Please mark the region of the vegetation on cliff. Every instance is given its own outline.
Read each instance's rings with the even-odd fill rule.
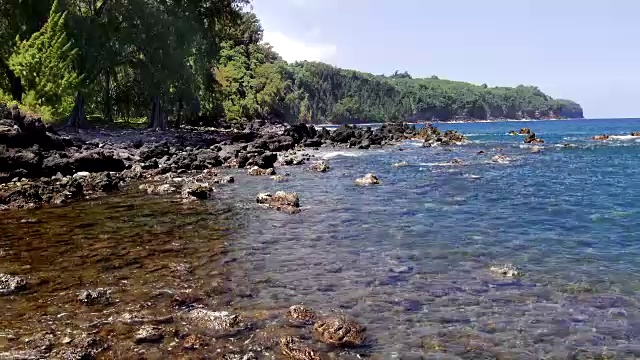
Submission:
[[[87,126],[87,114],[108,121],[146,118],[150,127],[163,129],[170,125],[212,123],[220,119],[241,123],[256,118],[278,118],[293,122],[378,122],[401,119],[430,121],[457,119],[582,117],[582,109],[572,101],[552,99],[535,87],[523,86],[512,88],[480,86],[435,78],[414,79],[407,73],[379,76],[312,62],[285,63],[262,38],[262,28],[258,18],[248,10],[249,0],[40,0],[6,0],[0,7],[0,40],[4,41],[0,54],[0,98],[23,103],[26,107],[53,119],[63,118],[73,127]]]

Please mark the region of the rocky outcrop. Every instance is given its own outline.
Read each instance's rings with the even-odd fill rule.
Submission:
[[[640,136],[640,132],[632,132],[630,135],[635,137]]]
[[[344,316],[339,316],[316,322],[313,329],[317,337],[323,342],[332,346],[349,347],[356,347],[362,345],[365,339],[365,334],[366,328],[355,321]]]
[[[264,169],[257,166],[254,166],[247,171],[248,174],[252,176],[272,176],[276,174],[276,172],[274,168],[272,168]]]
[[[380,184],[380,182],[378,178],[377,178],[375,174],[369,173],[364,176],[364,177],[356,179],[355,182],[356,185],[363,186],[375,185]]]
[[[608,140],[610,136],[606,134],[601,134],[603,135],[597,135],[592,137],[592,140],[597,140],[601,141]]]
[[[322,160],[323,161],[318,161],[313,163],[310,167],[310,168],[312,171],[321,172],[326,172],[330,169],[329,165],[326,161]]]
[[[522,128],[519,130],[519,134],[523,135],[527,135],[531,134],[531,130],[528,128]]]
[[[282,191],[278,191],[273,195],[270,193],[262,193],[258,194],[256,200],[258,204],[264,205],[270,208],[289,213],[296,213],[300,211],[300,204],[298,195],[295,192],[289,193]]]
[[[537,138],[535,133],[531,132],[529,136],[526,139],[525,137],[524,143],[544,143],[544,140],[539,138]]]

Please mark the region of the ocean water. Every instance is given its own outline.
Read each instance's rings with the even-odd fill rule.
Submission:
[[[459,146],[423,148],[416,141],[374,150],[322,149],[316,154],[328,161],[332,169],[326,173],[309,172],[306,166],[277,168],[280,173],[290,172],[287,183],[275,183],[267,177],[248,177],[242,170],[234,174],[237,184],[218,188],[213,201],[183,204],[173,199],[126,194],[60,208],[3,214],[0,272],[23,274],[39,280],[38,285],[23,297],[0,298],[4,311],[0,316],[0,350],[11,349],[12,343],[1,340],[5,332],[17,336],[43,326],[61,333],[74,326],[83,329],[101,319],[116,319],[120,312],[144,309],[164,315],[173,311],[168,300],[157,294],[184,291],[212,294],[206,291],[221,276],[231,290],[204,300],[210,308],[250,314],[283,310],[294,304],[305,304],[324,314],[346,313],[367,326],[368,344],[345,355],[387,359],[640,359],[640,138],[624,136],[640,129],[640,120],[577,120],[559,121],[441,124],[440,129],[455,129],[467,134],[470,142]],[[256,193],[275,190],[297,191],[304,211],[295,216],[260,208],[255,203]],[[76,292],[90,287],[111,287],[118,302],[104,314],[76,305]],[[524,276],[505,279],[490,272],[491,266],[512,263]],[[545,144],[525,145],[522,137],[507,134],[522,127],[530,127]],[[353,180],[372,171],[383,181],[379,186],[356,187]],[[604,133],[621,135],[608,141],[592,141],[591,136]],[[129,340],[131,330],[116,332]],[[497,154],[505,157],[499,162],[491,161]],[[21,219],[36,218],[26,226]]]
[[[266,179],[248,179],[235,190],[235,197],[248,197],[259,189],[298,191],[304,211],[295,217],[274,212],[254,212],[232,245],[234,256],[245,263],[244,270],[253,281],[263,282],[259,295],[242,303],[247,307],[276,306],[303,303],[326,312],[343,311],[365,322],[374,341],[371,351],[389,357],[425,356],[450,358],[577,358],[583,353],[630,358],[640,357],[640,139],[624,136],[603,142],[589,140],[594,135],[603,133],[625,135],[640,129],[640,119],[440,124],[441,129],[456,129],[468,135],[469,143],[461,146],[425,148],[411,142],[389,149],[328,151],[324,154],[332,169],[324,175],[293,168],[290,183],[270,185]],[[509,131],[529,126],[544,142],[537,153],[523,143],[523,136],[508,136]],[[525,276],[517,279],[502,279],[489,272],[491,265],[510,263],[521,269]],[[364,188],[354,186],[352,181],[368,172],[376,173],[383,183],[379,186]],[[493,163],[490,159],[499,154],[507,157],[507,163]],[[408,166],[393,167],[403,161]]]

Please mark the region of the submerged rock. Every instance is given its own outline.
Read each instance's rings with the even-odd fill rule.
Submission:
[[[506,264],[502,265],[497,265],[491,266],[489,270],[494,274],[500,276],[509,278],[518,277],[523,275],[522,273],[515,265],[511,264]]]
[[[495,163],[504,164],[509,163],[510,160],[511,159],[503,155],[497,155],[493,157],[492,156],[491,162]]]
[[[111,297],[111,293],[109,289],[105,288],[98,288],[93,290],[85,290],[81,291],[78,297],[78,300],[86,305],[106,305],[110,304],[112,300]]]
[[[277,191],[274,196],[270,193],[262,193],[258,194],[256,200],[258,204],[266,205],[277,210],[292,213],[300,212],[299,208],[300,206],[299,197],[296,192],[289,193],[282,191]]]
[[[283,354],[288,358],[292,360],[321,360],[320,354],[306,345],[299,339],[292,337],[285,337],[280,340],[280,349]]]
[[[377,178],[375,174],[369,173],[364,176],[364,177],[356,179],[355,182],[356,185],[364,186],[380,184],[380,182],[378,178]]]
[[[274,168],[272,168],[264,169],[257,166],[254,166],[248,170],[248,174],[252,176],[271,176],[276,174],[276,172]]]
[[[240,332],[249,329],[250,325],[242,320],[240,316],[224,311],[217,312],[204,309],[194,309],[187,314],[188,318],[197,325],[207,329],[216,331],[219,335],[226,336],[232,336]]]
[[[288,177],[281,175],[275,175],[270,178],[275,182],[284,182],[288,181]]]
[[[144,325],[135,333],[135,343],[139,344],[146,343],[155,343],[159,342],[163,340],[164,336],[162,332],[162,328],[156,326],[148,325]]]
[[[327,162],[323,160],[316,162],[314,162],[310,167],[310,169],[314,171],[321,172],[327,172],[330,168]]]
[[[200,200],[204,200],[208,199],[212,191],[212,187],[205,183],[196,183],[190,185],[185,188],[184,193],[187,196],[195,198]]]
[[[343,316],[336,317],[316,322],[313,329],[315,334],[318,336],[321,341],[329,345],[345,347],[354,347],[362,345],[364,341],[366,328],[355,321]]]
[[[512,130],[507,133],[512,136],[515,136],[519,134],[515,131],[513,130]]]
[[[27,283],[25,279],[18,276],[14,276],[6,274],[0,274],[0,296],[5,295],[11,295],[23,290],[27,288]]]
[[[302,305],[294,305],[289,308],[287,313],[287,317],[292,323],[297,324],[312,325],[318,319],[318,315],[311,309]]]

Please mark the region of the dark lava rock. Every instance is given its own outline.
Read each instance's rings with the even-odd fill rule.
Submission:
[[[294,360],[321,360],[320,354],[306,345],[299,339],[292,337],[285,337],[280,340],[280,349],[283,354],[289,359]]]
[[[72,159],[73,167],[75,172],[87,171],[88,172],[120,172],[125,170],[126,166],[123,160],[116,158],[115,154],[101,149],[97,149],[91,151],[85,152],[75,156]]]
[[[343,316],[317,321],[313,329],[315,334],[318,336],[321,341],[329,345],[345,347],[354,347],[362,345],[365,339],[365,334],[366,328],[355,321]]]
[[[27,283],[25,279],[18,276],[14,276],[6,274],[0,274],[0,295],[11,295],[23,290],[27,288]]]
[[[100,288],[93,290],[85,290],[81,291],[78,297],[78,300],[86,305],[106,305],[110,304],[112,300],[110,294],[110,290],[105,288]]]
[[[311,170],[319,172],[326,172],[330,169],[329,165],[326,161],[322,160],[323,161],[314,162],[310,167]]]

